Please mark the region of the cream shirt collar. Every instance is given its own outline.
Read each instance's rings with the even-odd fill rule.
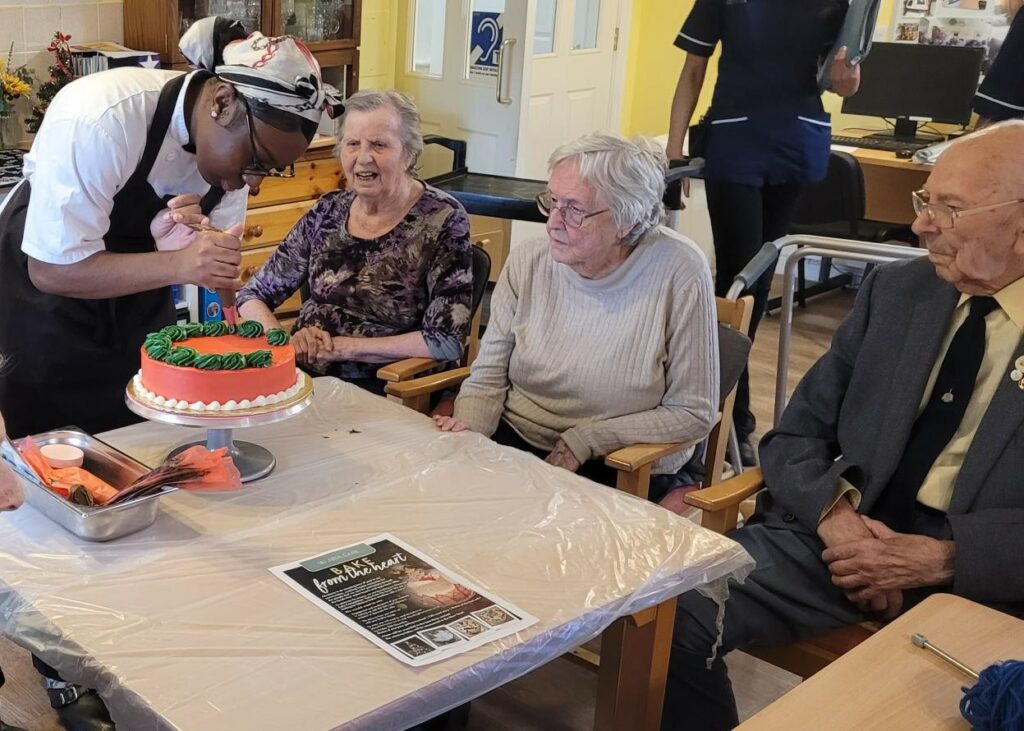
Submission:
[[[1024,333],[1024,277],[1021,277],[992,295],[996,300],[1003,311],[1018,330]],[[961,294],[957,307],[961,307],[970,299],[971,295]]]

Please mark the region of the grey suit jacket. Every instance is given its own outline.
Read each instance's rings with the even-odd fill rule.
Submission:
[[[879,267],[866,278],[853,309],[836,332],[829,351],[805,374],[777,427],[762,440],[760,454],[767,487],[758,508],[767,521],[814,533],[820,514],[834,494],[837,478],[845,477],[862,491],[861,513],[870,513],[896,468],[917,415],[917,411],[959,297],[956,289],[938,278],[931,263],[924,257]],[[1012,359],[977,431],[957,477],[947,520],[955,543],[954,592],[981,603],[1024,603],[1024,391],[1009,379]],[[1018,344],[1013,359],[1024,354],[1024,340]]]

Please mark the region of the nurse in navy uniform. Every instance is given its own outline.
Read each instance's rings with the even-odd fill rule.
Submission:
[[[848,8],[847,0],[697,0],[674,43],[687,54],[673,100],[667,152],[669,159],[682,157],[683,141],[704,82],[708,61],[718,45],[722,45],[717,78],[702,150],[693,150],[695,140],[691,138],[691,153],[702,152],[706,162],[704,177],[716,255],[716,294],[724,296],[733,279],[764,243],[786,234],[802,185],[822,179],[827,171],[831,130],[816,79],[819,60],[832,48]],[[745,370],[738,387],[734,416],[745,464],[753,464],[754,456],[749,439],[756,425],[749,406],[749,381]],[[857,92],[860,68],[845,63],[845,48],[833,62],[832,89],[845,97]],[[765,308],[772,275],[769,271],[754,288],[755,303],[751,328],[752,338]]]
[[[247,199],[268,175],[281,175],[307,149],[325,110],[334,115],[342,110],[336,92],[322,82],[319,66],[306,47],[294,38],[247,35],[238,23],[213,17],[196,22],[182,39],[181,51],[198,69],[191,73],[135,68],[118,69],[78,78],[55,95],[24,164],[24,180],[12,191],[0,212],[0,350],[7,358],[0,375],[0,404],[9,437],[17,437],[75,423],[92,434],[138,421],[124,406],[124,388],[141,363],[139,349],[146,334],[176,321],[169,286],[184,282],[226,291],[240,288],[240,237]],[[97,731],[114,729],[108,713],[96,693],[60,679],[55,670],[36,658],[54,708],[66,729]],[[186,224],[206,223],[220,230],[196,232]]]
[[[1010,28],[989,70],[976,93],[973,106],[974,111],[980,116],[976,128],[980,129],[993,123],[1005,120],[1024,117],[1024,13],[1019,12],[1022,5],[1022,0],[1006,0],[1007,14],[1011,22]]]

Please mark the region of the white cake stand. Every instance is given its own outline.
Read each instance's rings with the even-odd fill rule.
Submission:
[[[148,420],[167,424],[206,428],[206,439],[189,443],[173,449],[168,456],[173,456],[193,446],[204,445],[211,450],[225,447],[239,472],[243,483],[253,481],[269,475],[276,465],[276,459],[269,450],[253,443],[233,440],[232,429],[272,424],[289,418],[301,412],[311,403],[313,392],[312,379],[304,375],[304,385],[295,396],[272,405],[220,414],[198,413],[187,410],[160,407],[145,399],[135,388],[134,379],[126,386],[125,402],[130,410]]]

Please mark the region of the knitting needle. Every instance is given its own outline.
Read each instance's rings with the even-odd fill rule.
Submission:
[[[225,321],[232,327],[236,324],[235,292],[232,290],[218,289],[217,293],[220,300]],[[222,229],[202,223],[186,223],[185,225],[197,232],[203,232],[226,233]]]
[[[978,680],[979,674],[974,670],[965,664],[930,643],[924,635],[915,633],[911,638],[913,644],[918,647],[930,651],[975,680]]]

